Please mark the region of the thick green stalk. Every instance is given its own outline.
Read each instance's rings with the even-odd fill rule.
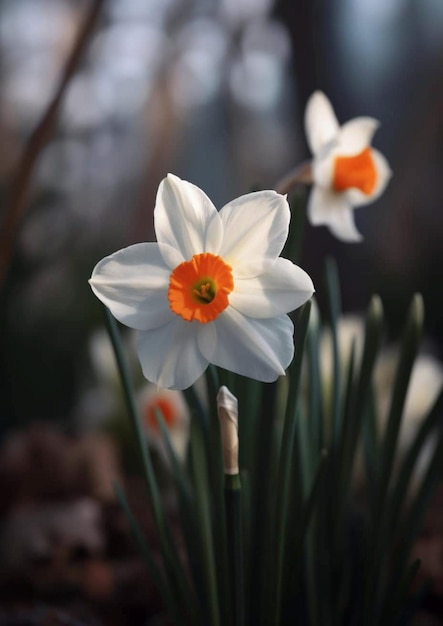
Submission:
[[[243,558],[242,533],[241,510],[241,486],[240,477],[237,473],[236,475],[225,475],[225,501],[228,555],[230,586],[231,610],[231,622],[232,626],[244,626],[244,581]]]
[[[277,383],[261,384],[261,397],[260,412],[255,435],[256,439],[254,450],[253,471],[249,474],[251,487],[251,502],[252,506],[251,515],[252,524],[249,528],[251,549],[248,555],[251,575],[248,581],[247,596],[250,601],[249,608],[249,623],[256,625],[263,623],[267,616],[265,606],[267,598],[266,593],[269,583],[269,576],[265,566],[269,561],[269,553],[273,553],[272,545],[269,541],[269,535],[270,531],[269,522],[273,508],[273,490],[275,451],[275,425],[277,389]]]
[[[278,472],[275,523],[273,533],[276,547],[275,560],[275,567],[271,569],[271,581],[275,581],[273,588],[271,586],[270,613],[270,623],[277,625],[280,623],[282,582],[283,578],[284,560],[289,499],[290,473],[296,428],[296,416],[302,361],[312,302],[308,301],[301,311],[296,332],[296,354],[289,370],[290,382],[280,454],[280,462]]]
[[[220,617],[220,607],[218,591],[213,528],[211,521],[210,496],[207,467],[206,449],[201,422],[193,415],[191,426],[191,459],[192,471],[195,488],[197,518],[202,545],[202,552],[203,564],[206,577],[206,597],[208,614],[206,623],[211,626],[219,626],[221,622]]]
[[[333,357],[333,379],[332,402],[332,440],[336,441],[339,435],[340,429],[341,405],[340,395],[341,383],[341,370],[340,357],[338,343],[338,323],[341,312],[341,304],[340,287],[336,262],[332,259],[328,259],[326,263],[326,278],[328,297],[328,302],[330,318],[332,339]]]
[[[204,407],[199,395],[193,387],[185,391],[185,395],[195,417],[198,421],[204,442],[203,452],[206,464],[207,504],[210,515],[215,564],[217,562],[217,572],[218,598],[227,596],[228,583],[227,578],[227,556],[224,499],[224,484],[223,459],[220,430],[216,407],[216,396],[219,389],[219,371],[213,366],[209,366],[206,377],[209,407]],[[227,607],[220,603],[221,620],[226,621],[227,617],[224,613]]]
[[[282,254],[285,258],[289,258],[295,263],[300,263],[302,252],[303,237],[306,218],[306,204],[305,199],[306,195],[305,191],[300,190],[290,194],[289,199],[289,203],[291,210],[291,223],[287,241]]]
[[[156,562],[150,550],[145,537],[130,507],[123,490],[119,484],[115,483],[114,486],[114,490],[117,498],[121,506],[124,511],[130,526],[133,535],[139,547],[140,551],[146,562],[152,578],[165,598],[169,598],[169,591],[165,583],[163,575]]]
[[[433,431],[435,432],[443,411],[443,388],[439,394],[431,410],[425,420],[424,420],[401,465],[395,485],[390,496],[390,512],[391,512],[389,524],[390,528],[397,528],[399,517],[403,509],[404,503],[407,496],[416,463],[425,444]]]
[[[419,346],[422,333],[424,310],[422,298],[417,293],[412,301],[401,349],[396,377],[389,414],[385,439],[382,450],[381,469],[379,479],[378,505],[377,514],[382,511],[387,492],[395,456],[397,441],[410,377]]]

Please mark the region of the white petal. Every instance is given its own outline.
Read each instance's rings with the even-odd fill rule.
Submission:
[[[371,153],[377,174],[376,186],[370,195],[365,194],[358,189],[353,188],[343,192],[352,206],[360,206],[374,202],[385,190],[389,181],[392,176],[392,172],[386,159],[379,151],[371,148]]]
[[[260,276],[253,278],[239,279],[234,275],[235,291],[228,296],[230,305],[246,316],[254,318],[269,318],[289,312],[304,304],[312,295],[314,291],[312,280],[305,271],[288,260],[283,258],[279,258],[272,262],[266,262],[265,270]]]
[[[199,343],[202,353],[213,363],[226,369],[251,378],[265,382],[272,382],[282,375],[292,359],[294,354],[293,333],[293,324],[287,315],[280,316],[269,319],[253,319],[246,317],[230,306],[211,324],[204,325],[211,328],[202,328],[199,337]],[[216,341],[214,342],[214,328],[216,332]]]
[[[364,239],[357,229],[355,223],[352,209],[347,208],[340,211],[334,211],[328,224],[328,226],[332,233],[339,239],[348,242],[359,242]]]
[[[353,242],[361,241],[362,237],[356,228],[351,205],[346,193],[338,193],[318,187],[313,187],[308,203],[308,216],[312,225],[326,225],[336,237],[344,241]]]
[[[150,381],[162,387],[182,390],[187,388],[191,385],[200,377],[207,367],[208,361],[201,353],[198,347],[197,336],[199,322],[186,322],[178,316],[174,315],[174,319],[160,328],[140,333],[137,344],[137,349],[144,376]]]
[[[287,239],[290,219],[290,210],[285,196],[280,195],[274,191],[269,190],[252,193],[239,197],[223,207],[220,212],[224,228],[224,236],[219,255],[235,268],[243,263],[249,267],[248,272],[257,275],[261,272],[262,263],[265,258],[275,260],[279,255]]]
[[[370,145],[374,134],[380,124],[376,119],[368,117],[359,117],[351,120],[344,124],[340,129],[338,134],[336,147],[334,149],[334,154],[342,156],[350,156],[358,154]]]
[[[160,184],[157,194],[154,216],[155,229],[158,242],[162,244],[168,244],[179,251],[182,257],[181,261],[191,259],[194,254],[205,252],[218,253],[223,234],[223,227],[218,214],[213,204],[203,191],[196,186],[173,175],[169,174]],[[169,263],[170,259],[165,256],[165,262]]]
[[[310,222],[313,226],[328,224],[331,220],[331,214],[335,211],[341,211],[345,209],[350,208],[350,204],[343,193],[336,193],[329,189],[325,189],[318,186],[314,186],[311,191],[308,201],[308,215]]]
[[[329,100],[324,93],[317,91],[310,98],[307,104],[305,112],[305,130],[308,144],[312,153],[316,154],[335,138],[339,130],[339,125],[331,104]]]
[[[332,184],[334,172],[336,151],[329,149],[319,157],[315,157],[312,162],[312,176],[314,184],[324,188],[330,188]]]
[[[157,243],[142,243],[125,248],[101,260],[94,269],[89,282],[94,293],[110,310],[116,319],[128,326],[140,330],[147,330],[162,325],[173,315],[167,298],[170,270],[164,262]]]

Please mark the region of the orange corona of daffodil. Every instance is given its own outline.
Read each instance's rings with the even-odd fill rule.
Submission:
[[[218,212],[204,192],[194,185],[170,174],[161,182],[157,195],[154,217],[157,243],[140,243],[121,250],[103,259],[95,267],[90,282],[93,291],[120,322],[139,331],[138,354],[145,377],[162,388],[185,389],[198,379],[210,363],[258,380],[269,382],[283,374],[293,357],[293,325],[286,313],[302,305],[313,293],[313,284],[306,272],[288,260],[279,257],[288,235],[290,211],[285,197],[273,191],[264,191],[248,194],[230,202]]]
[[[379,124],[377,120],[369,117],[354,118],[340,127],[330,102],[322,92],[315,92],[308,101],[305,116],[305,125],[308,144],[313,154],[312,173],[313,185],[308,206],[308,215],[312,225],[326,225],[337,238],[352,243],[363,239],[354,222],[353,208],[372,202],[384,191],[391,175],[391,171],[387,162],[383,155],[371,147],[372,138]]]

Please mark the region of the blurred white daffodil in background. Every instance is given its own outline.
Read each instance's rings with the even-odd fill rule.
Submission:
[[[356,228],[353,212],[354,208],[372,202],[382,194],[391,176],[391,170],[384,156],[378,151],[371,147],[372,138],[379,125],[378,121],[370,117],[357,117],[340,126],[328,98],[321,92],[317,90],[310,98],[307,104],[305,115],[305,127],[308,144],[313,155],[312,170],[313,188],[310,195],[308,206],[308,216],[312,225],[326,225],[337,238],[350,242],[362,241],[362,237]]]
[[[443,385],[443,366],[435,357],[430,354],[423,353],[418,355],[412,370],[408,390],[406,397],[399,441],[400,452],[404,452],[411,443],[423,420],[431,409]],[[374,381],[378,394],[378,408],[381,417],[384,423],[388,415],[398,356],[398,350],[392,349],[386,349],[381,355],[375,374]]]
[[[126,440],[126,409],[114,353],[108,334],[103,328],[94,332],[89,339],[89,356],[92,367],[92,377],[88,375],[88,380],[94,379],[94,384],[84,392],[75,413],[81,429],[103,429],[109,431],[124,445]],[[158,451],[167,463],[168,458],[163,437],[156,416],[156,409],[161,412],[173,448],[179,460],[184,460],[189,439],[189,410],[182,391],[162,389],[148,382],[136,372],[136,351],[134,343],[127,334],[122,343],[128,366],[133,375],[136,392],[137,405],[148,443]],[[196,384],[195,388],[202,405],[207,406],[207,400],[204,380],[200,379]]]
[[[434,403],[443,385],[443,366],[437,358],[427,353],[421,353],[417,357],[412,370],[405,402],[399,435],[397,452],[399,459],[405,454]],[[399,346],[382,348],[376,363],[373,376],[376,408],[380,432],[384,432],[387,423],[394,385],[399,355]],[[337,326],[337,336],[339,357],[343,384],[345,380],[351,354],[352,343],[355,345],[355,363],[359,369],[363,351],[365,326],[363,317],[356,315],[344,315],[339,320]],[[333,358],[332,337],[330,329],[326,328],[320,336],[320,368],[322,377],[323,395],[326,409],[330,409],[333,380]],[[425,448],[418,462],[416,477],[420,474],[430,456],[433,445],[432,439]],[[356,474],[361,475],[361,466]]]
[[[423,353],[418,355],[413,367],[410,378],[397,445],[397,458],[403,458],[416,436],[424,420],[433,406],[443,386],[443,365],[431,354]],[[377,393],[377,405],[380,424],[382,429],[385,430],[388,417],[398,358],[398,350],[391,348],[382,352],[374,377],[374,383]],[[416,462],[410,488],[412,492],[425,473],[438,441],[438,434],[434,431],[422,448]]]
[[[290,212],[286,198],[273,191],[264,191],[248,194],[230,202],[218,212],[204,192],[194,185],[170,174],[159,185],[154,213],[157,243],[140,243],[121,250],[105,258],[96,265],[90,281],[93,292],[123,324],[140,331],[137,348],[144,376],[150,381],[164,388],[185,389],[194,383],[211,363],[240,374],[265,382],[273,381],[283,374],[294,356],[293,325],[286,313],[302,305],[311,297],[314,289],[308,274],[288,260],[279,257],[288,235]]]
[[[357,369],[360,365],[364,343],[364,334],[365,326],[363,317],[355,314],[349,314],[339,318],[337,325],[337,332],[338,352],[341,370],[345,375],[350,363],[352,346],[354,343],[355,356],[354,356]],[[320,338],[319,352],[320,358],[320,367],[325,388],[324,391],[327,402],[330,400],[330,395],[332,391],[332,381],[334,373],[333,354],[333,344],[332,333],[329,326],[322,331]]]
[[[162,455],[167,462],[168,456],[166,446],[157,418],[157,411],[159,411],[167,428],[171,444],[179,460],[184,461],[186,454],[189,439],[190,413],[183,394],[179,391],[159,388],[155,385],[147,383],[140,390],[137,397],[139,409],[143,425],[148,435],[148,440]]]

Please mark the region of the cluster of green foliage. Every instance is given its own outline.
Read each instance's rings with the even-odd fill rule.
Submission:
[[[418,604],[417,592],[411,593],[411,584],[420,563],[411,561],[411,550],[430,498],[443,470],[443,434],[438,424],[443,408],[443,392],[425,418],[408,450],[398,462],[396,452],[409,379],[419,346],[423,323],[422,297],[414,295],[405,324],[386,428],[378,428],[373,372],[384,327],[382,302],[374,295],[367,310],[363,355],[357,362],[354,345],[348,365],[340,361],[336,326],[341,312],[339,283],[335,264],[329,261],[325,270],[334,361],[331,403],[325,406],[319,358],[320,321],[309,320],[313,303],[309,302],[296,315],[296,354],[285,379],[267,385],[209,366],[206,377],[209,406],[205,407],[192,387],[185,394],[193,415],[187,463],[182,466],[174,453],[161,413],[157,416],[168,450],[179,507],[181,530],[180,550],[164,508],[145,437],[137,413],[115,321],[107,311],[107,323],[116,354],[140,456],[162,561],[159,567],[119,487],[118,494],[150,572],[161,593],[173,624],[243,625],[292,624],[319,626],[385,626],[408,624]],[[237,490],[234,507],[226,497],[220,436],[215,400],[219,385],[226,384],[239,400],[239,423],[241,491]],[[411,486],[417,460],[430,436],[437,442],[417,485]],[[233,515],[242,538],[234,547],[226,542]],[[363,480],[357,493],[354,480],[357,450],[363,459]],[[236,589],[231,586],[233,561],[237,572]],[[302,364],[304,383],[301,390]]]

